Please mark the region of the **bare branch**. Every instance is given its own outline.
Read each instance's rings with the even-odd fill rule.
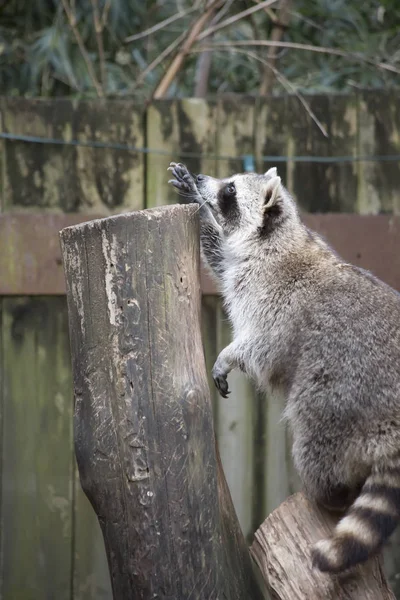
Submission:
[[[221,19],[231,7],[232,3],[233,5],[234,0],[225,0],[225,3],[212,20],[210,25],[214,25],[220,22]]]
[[[276,47],[285,48],[308,51],[325,54],[339,56],[356,61],[370,64],[378,68],[400,74],[400,70],[393,66],[386,63],[378,62],[374,60],[356,53],[352,53],[342,50],[333,48],[290,42],[286,42],[282,41],[278,42],[263,40],[245,40],[238,42],[231,41],[225,42],[218,42],[208,45],[212,49],[219,49],[225,47],[255,46]],[[203,50],[196,48],[191,50],[191,52],[198,52]]]
[[[191,13],[195,11],[200,7],[198,1],[194,6],[182,12],[177,13],[170,17],[151,27],[146,30],[134,35],[130,36],[125,39],[125,43],[129,43],[148,36],[176,21]]]
[[[200,41],[204,39],[217,31],[226,27],[260,10],[268,7],[277,2],[279,0],[267,0],[250,8],[240,12],[233,16],[214,26],[212,26],[202,32],[198,37],[197,41]]]
[[[111,0],[107,0],[105,4],[101,18],[101,22],[102,28],[103,30],[105,26],[107,21],[108,15],[111,5]]]
[[[91,0],[93,15],[94,25],[98,49],[100,69],[100,76],[101,84],[104,94],[104,87],[106,84],[106,78],[105,59],[104,54],[103,35],[102,37],[103,29],[102,21],[100,18],[98,0]]]
[[[215,8],[219,6],[223,0],[212,0],[207,6],[205,11],[194,23],[190,29],[185,40],[161,81],[158,85],[153,95],[153,99],[162,98],[168,90],[173,80],[181,68],[185,57],[191,49],[193,45],[196,41],[203,27],[215,10]]]
[[[71,8],[67,0],[62,0],[63,7],[68,19],[69,24],[73,32],[82,56],[85,62],[89,75],[96,90],[97,95],[102,98],[103,92],[102,88],[97,79],[92,63],[88,54],[85,47],[83,40],[78,29],[76,25],[76,17]]]
[[[138,79],[137,84],[141,84],[145,77],[161,63],[176,49],[186,36],[186,31],[182,32],[177,38],[154,59],[139,76]]]
[[[311,118],[315,123],[325,137],[329,137],[326,130],[313,111],[308,103],[293,84],[273,66],[265,60],[260,57],[256,54],[250,51],[237,49],[238,48],[221,49],[223,50],[243,54],[258,61],[273,71],[277,79],[286,90],[294,94],[299,100]]]

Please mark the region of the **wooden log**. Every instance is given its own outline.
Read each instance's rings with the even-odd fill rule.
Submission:
[[[315,542],[330,535],[337,519],[326,511],[313,504],[301,493],[297,493],[280,505],[264,522],[256,533],[251,552],[261,571],[272,598],[276,600],[394,600],[395,597],[389,588],[382,570],[381,560],[377,557],[358,567],[351,573],[334,576],[322,573],[311,566],[310,549]]]
[[[98,517],[104,537],[115,600],[166,598],[172,600],[264,598],[253,571],[250,555],[240,530],[215,448],[211,406],[200,333],[199,235],[196,207],[175,205],[98,220],[64,229],[61,236],[67,291],[75,398],[75,447],[82,486]]]

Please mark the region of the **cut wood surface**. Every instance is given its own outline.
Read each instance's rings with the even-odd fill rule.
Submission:
[[[104,536],[115,600],[166,598],[172,600],[263,599],[255,578],[250,555],[241,532],[215,448],[212,415],[200,330],[199,231],[195,206],[171,206],[111,217],[64,229],[61,234],[66,275],[75,399],[75,447],[82,486],[98,517]]]
[[[309,502],[302,493],[297,493],[279,506],[265,521],[256,533],[251,552],[260,569],[267,584],[273,600],[394,600],[395,596],[389,588],[383,573],[380,558],[375,558],[347,574],[332,576],[321,572],[311,567],[310,549],[315,542],[329,536],[338,519]]]

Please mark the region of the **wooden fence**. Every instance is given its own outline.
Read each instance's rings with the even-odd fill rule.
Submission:
[[[306,212],[345,212],[367,214],[400,214],[400,160],[400,109],[397,95],[371,93],[351,96],[310,96],[310,105],[330,135],[324,137],[294,96],[264,99],[240,96],[223,97],[208,101],[192,99],[153,102],[145,111],[126,100],[94,101],[0,99],[0,219],[12,214],[17,220],[28,214],[68,213],[71,219],[110,214],[178,201],[168,182],[168,162],[181,158],[193,171],[224,176],[243,170],[246,164],[263,171],[276,163],[284,181]],[[106,561],[100,531],[92,509],[80,489],[72,446],[72,395],[66,305],[50,264],[60,270],[59,257],[44,235],[42,242],[25,228],[11,238],[0,227],[0,279],[8,294],[0,297],[0,597],[4,600],[34,600],[51,599],[98,600],[111,598]],[[278,418],[283,407],[260,396],[240,373],[231,373],[230,382],[231,396],[226,401],[213,392],[215,422],[224,467],[241,525],[248,540],[266,515],[299,486],[290,459],[289,442]],[[203,297],[203,333],[208,369],[229,338],[229,328],[217,295]],[[400,599],[400,534],[396,535],[386,553],[387,571]],[[54,279],[38,285],[40,265],[30,264],[31,254],[16,251],[31,242]],[[29,273],[37,284],[29,288]],[[21,270],[28,274],[28,281],[20,277]]]

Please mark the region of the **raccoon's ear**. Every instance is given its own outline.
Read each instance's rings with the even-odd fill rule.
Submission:
[[[281,178],[278,176],[274,176],[267,182],[263,188],[263,212],[267,211],[271,208],[276,205],[278,201],[282,198],[282,193]]]
[[[273,168],[268,169],[264,174],[265,177],[270,179],[277,176],[277,168],[275,167],[271,167]]]

